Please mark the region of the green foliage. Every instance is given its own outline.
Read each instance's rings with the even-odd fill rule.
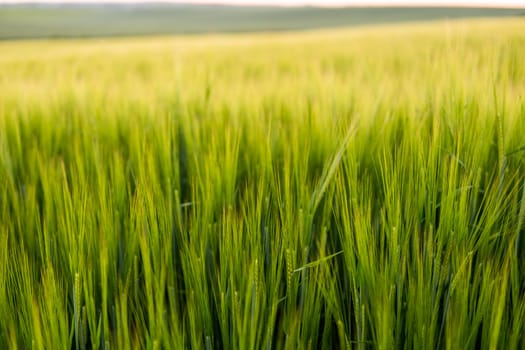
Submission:
[[[99,349],[314,349],[321,348],[514,349],[525,348],[525,269],[524,265],[525,165],[525,67],[518,58],[525,56],[525,24],[518,20],[484,20],[289,34],[221,36],[96,41],[18,42],[0,44],[0,299],[0,348]]]

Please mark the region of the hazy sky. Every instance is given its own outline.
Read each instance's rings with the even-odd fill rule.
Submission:
[[[451,0],[431,0],[429,1],[419,0],[330,0],[153,0],[157,2],[190,3],[223,3],[232,4],[255,5],[265,4],[268,5],[281,5],[285,6],[306,5],[336,6],[347,5],[438,5],[450,5],[473,6],[493,6],[516,7],[525,7],[525,0],[461,0],[457,1]],[[0,0],[0,3],[35,2],[66,2],[70,3],[81,2],[149,2],[145,0],[55,0]]]

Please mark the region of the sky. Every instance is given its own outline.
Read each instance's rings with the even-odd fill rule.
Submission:
[[[211,3],[253,5],[269,5],[292,6],[308,5],[329,6],[361,5],[370,6],[393,5],[443,5],[466,6],[480,6],[503,7],[525,7],[525,0],[455,0],[432,0],[428,1],[420,0],[152,0],[158,2],[187,3]],[[149,2],[146,0],[55,0],[0,0],[0,3],[47,2],[73,3],[78,2],[86,3],[87,2]]]

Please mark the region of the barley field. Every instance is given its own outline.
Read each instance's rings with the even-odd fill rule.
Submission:
[[[525,349],[525,20],[516,18],[448,21],[283,33],[0,42],[0,349],[515,349]]]

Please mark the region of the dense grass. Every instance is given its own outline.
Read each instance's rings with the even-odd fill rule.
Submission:
[[[0,43],[0,348],[92,349],[183,349],[315,349],[319,348],[516,349],[525,347],[525,254],[524,250],[525,178],[525,22],[518,20],[489,20],[275,35],[251,35],[95,41]]]

